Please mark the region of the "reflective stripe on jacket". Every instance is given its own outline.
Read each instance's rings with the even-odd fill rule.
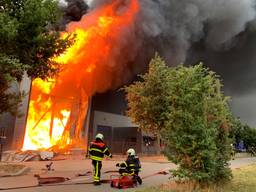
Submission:
[[[141,170],[141,166],[139,158],[136,156],[128,156],[128,157],[125,162],[121,163],[120,166],[121,167],[125,167],[127,170],[132,171],[139,171]]]
[[[92,160],[101,161],[102,161],[102,160],[104,156],[105,155],[109,156],[112,154],[109,151],[108,147],[107,147],[103,141],[99,140],[95,140],[90,143],[89,151],[90,157]]]

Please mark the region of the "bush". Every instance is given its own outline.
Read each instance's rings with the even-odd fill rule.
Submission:
[[[220,92],[221,84],[217,76],[212,72],[204,68],[201,64],[193,67],[186,67],[180,66],[169,70],[171,79],[170,88],[170,103],[171,107],[168,124],[162,135],[167,145],[165,153],[170,160],[179,165],[178,169],[172,172],[174,176],[182,180],[193,180],[201,184],[205,184],[213,182],[225,181],[231,179],[231,172],[227,162],[230,160],[231,149],[230,145],[232,140],[228,138],[230,123],[230,111],[227,103],[228,99]]]

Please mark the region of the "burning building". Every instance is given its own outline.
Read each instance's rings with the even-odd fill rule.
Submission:
[[[142,134],[137,132],[137,126],[132,124],[128,118],[123,115],[126,107],[123,96],[111,91],[104,94],[99,94],[110,90],[114,90],[129,82],[139,73],[144,72],[151,57],[157,51],[166,59],[168,64],[175,65],[180,63],[191,64],[202,60],[210,67],[219,73],[224,75],[224,84],[234,79],[231,75],[239,73],[227,73],[232,70],[221,63],[226,61],[231,62],[234,55],[239,58],[239,53],[249,57],[250,55],[244,53],[243,48],[252,51],[254,47],[248,47],[248,43],[255,32],[255,21],[256,13],[254,0],[173,0],[93,0],[89,1],[77,0],[72,1],[68,0],[62,4],[67,11],[61,24],[64,30],[63,36],[70,34],[74,35],[76,40],[73,46],[68,49],[64,54],[52,59],[61,63],[61,71],[56,77],[45,82],[36,78],[32,84],[29,98],[24,100],[24,108],[29,103],[28,110],[23,118],[16,118],[13,141],[16,148],[29,149],[37,149],[56,148],[60,150],[69,146],[86,147],[87,140],[92,138],[96,131],[101,131],[106,135],[106,139],[115,146],[115,142],[119,142],[114,135],[126,135],[132,133],[126,142],[143,143]],[[243,60],[237,59],[235,66],[243,66]],[[28,90],[29,80],[25,84],[20,86]],[[228,83],[227,91],[235,86]],[[237,79],[245,79],[246,72]],[[119,106],[117,111],[114,106],[117,102]],[[251,65],[246,71],[255,68]],[[233,92],[227,92],[232,96]]]
[[[15,144],[18,148],[22,147],[20,139],[23,131],[24,136],[22,150],[65,150],[70,147],[77,147],[86,148],[89,132],[89,126],[91,103],[91,97],[98,92],[103,92],[111,88],[119,86],[125,81],[122,76],[125,72],[124,70],[134,58],[130,54],[123,55],[130,44],[129,40],[134,35],[129,32],[134,25],[136,16],[139,9],[138,1],[114,1],[98,8],[90,12],[82,17],[81,21],[70,23],[67,27],[67,31],[63,35],[71,34],[75,36],[75,42],[64,54],[52,59],[52,60],[61,64],[61,70],[55,78],[44,81],[40,79],[34,79],[31,83],[28,111],[27,110],[26,120],[20,128],[14,128],[20,133],[15,133],[14,140],[19,142]],[[94,131],[100,131],[105,133],[107,141],[109,134],[105,130],[110,129],[110,124],[104,123],[99,127],[94,127]],[[111,118],[113,122],[119,119],[116,115],[105,114],[96,111],[97,117],[104,116],[104,119]],[[126,126],[134,127],[127,118],[123,118],[122,122],[128,122]],[[120,123],[115,123],[115,127],[122,126]],[[116,77],[121,78],[116,81]],[[99,117],[97,121],[102,121]],[[20,125],[17,121],[15,125]],[[126,38],[125,43],[123,38]]]

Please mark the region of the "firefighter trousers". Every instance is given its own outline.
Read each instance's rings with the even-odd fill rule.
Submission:
[[[92,164],[94,168],[94,177],[93,178],[94,182],[100,182],[101,170],[102,166],[102,162],[100,161],[92,160]]]

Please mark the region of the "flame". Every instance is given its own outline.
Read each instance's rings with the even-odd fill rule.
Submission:
[[[135,24],[135,17],[139,9],[138,0],[113,0],[112,2],[98,8],[83,16],[82,21],[69,24],[67,28],[67,32],[63,33],[63,37],[71,34],[75,36],[75,43],[61,55],[51,59],[61,64],[62,69],[56,78],[45,81],[38,79],[33,80],[30,102],[23,148],[23,150],[29,150],[47,149],[56,146],[60,149],[66,147],[71,144],[81,143],[83,139],[81,134],[88,106],[88,98],[96,92],[104,91],[119,82],[116,82],[117,76],[121,77],[125,67],[132,58],[128,58],[121,50],[130,50],[130,39],[133,33],[131,31]]]

